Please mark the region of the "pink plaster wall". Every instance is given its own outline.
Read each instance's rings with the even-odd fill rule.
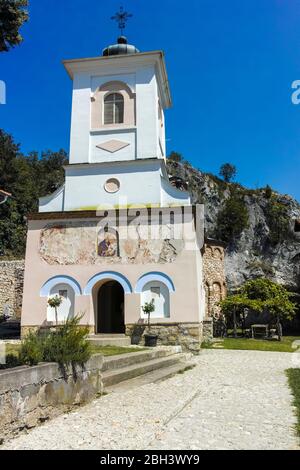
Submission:
[[[189,251],[183,250],[174,262],[162,265],[158,264],[114,264],[110,266],[90,265],[51,265],[42,259],[39,252],[41,230],[54,220],[30,220],[29,224],[26,255],[24,288],[22,312],[22,326],[36,326],[41,325],[46,321],[47,309],[47,298],[40,296],[40,291],[45,282],[51,278],[59,275],[72,277],[79,283],[83,292],[89,280],[98,273],[110,270],[124,275],[131,284],[133,291],[139,278],[145,274],[153,271],[165,273],[171,278],[175,286],[175,292],[170,294],[170,318],[159,319],[159,323],[171,323],[175,322],[190,323],[203,321],[205,306],[204,290],[202,286],[202,260],[199,248],[195,246],[195,250]],[[83,296],[75,296],[75,314],[83,314],[82,324],[95,325],[95,320],[94,308],[92,296]],[[125,324],[131,324],[137,322],[140,317],[140,294],[125,294]]]

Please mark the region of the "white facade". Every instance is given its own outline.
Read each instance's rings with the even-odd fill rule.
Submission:
[[[115,208],[130,206],[169,206],[190,205],[189,193],[174,188],[170,183],[166,170],[166,147],[164,110],[171,106],[171,101],[164,59],[162,52],[152,52],[126,55],[64,61],[64,65],[73,81],[73,92],[71,125],[70,164],[66,168],[66,184],[52,195],[40,199],[40,212],[51,212],[89,210],[95,210],[105,207]],[[124,117],[121,123],[105,124],[104,112],[106,95],[119,92],[124,98]],[[107,190],[111,177],[116,181],[116,191]]]

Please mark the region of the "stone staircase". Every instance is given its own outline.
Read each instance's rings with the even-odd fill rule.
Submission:
[[[124,389],[128,389],[146,384],[160,381],[170,377],[178,373],[182,373],[188,368],[192,368],[192,363],[187,361],[191,358],[191,355],[181,353],[181,348],[171,347],[159,347],[154,349],[141,351],[141,352],[125,354],[118,356],[105,357],[102,372],[102,379],[105,392],[110,392],[120,388]]]
[[[116,334],[112,335],[108,334],[100,334],[96,335],[91,335],[87,338],[93,345],[100,346],[109,346],[128,347],[131,345],[131,341],[129,337],[124,334]]]

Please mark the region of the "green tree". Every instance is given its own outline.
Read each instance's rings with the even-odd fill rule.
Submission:
[[[263,309],[268,311],[274,319],[287,320],[291,320],[294,316],[296,312],[296,304],[290,299],[293,295],[284,287],[268,279],[262,278],[248,281],[241,287],[241,293],[243,296],[251,301],[259,301]]]
[[[290,220],[288,208],[281,202],[277,200],[275,196],[271,196],[264,210],[267,224],[269,228],[269,240],[271,245],[275,246],[280,243],[287,239],[290,229]]]
[[[258,312],[263,312],[263,306],[262,302],[258,299],[249,299],[245,293],[241,292],[240,293],[233,295],[227,297],[227,298],[220,302],[221,309],[223,314],[229,322],[232,321],[233,323],[234,337],[237,337],[237,322],[244,314],[246,308]]]
[[[32,153],[28,156],[24,156],[20,151],[19,145],[15,143],[12,137],[0,129],[0,187],[11,193],[12,197],[4,204],[0,206],[0,256],[14,257],[16,258],[24,256],[27,227],[26,220],[27,214],[38,211],[38,198],[54,191],[64,182],[64,172],[63,167],[68,161],[65,151],[55,152],[47,151],[42,154],[40,159],[37,153]]]
[[[28,19],[28,11],[25,9],[28,5],[28,0],[1,0],[0,5],[0,52],[7,52],[11,48],[21,43],[23,39],[19,31],[22,26]]]
[[[267,312],[271,315],[272,321],[275,321],[279,325],[280,321],[293,319],[296,313],[296,304],[291,300],[292,294],[284,287],[268,279],[262,278],[248,281],[240,288],[237,294],[229,296],[224,300],[220,302],[223,314],[228,318],[234,317],[234,323],[237,315],[241,315],[246,308],[259,313]]]
[[[219,212],[217,218],[217,223],[215,231],[215,237],[227,243],[233,242],[239,238],[243,231],[248,227],[249,217],[248,210],[246,206],[243,198],[238,194],[232,194],[230,198],[226,200],[226,201],[223,207]]]
[[[224,180],[224,181],[228,183],[232,181],[235,177],[237,173],[237,169],[236,168],[233,164],[227,163],[226,163],[221,166],[219,174]]]
[[[266,199],[270,199],[272,197],[273,193],[273,190],[272,189],[268,184],[265,189],[265,195]]]

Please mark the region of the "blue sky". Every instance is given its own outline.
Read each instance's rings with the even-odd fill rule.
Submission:
[[[195,167],[217,174],[221,164],[228,161],[234,163],[238,169],[237,180],[246,186],[256,188],[267,184],[284,193],[288,193],[300,200],[300,105],[296,106],[291,103],[291,83],[300,78],[300,0],[294,0],[169,0],[127,0],[123,2],[112,0],[30,0],[30,22],[23,28],[24,44],[10,52],[0,54],[0,79],[7,83],[7,105],[0,105],[0,127],[13,134],[24,152],[69,148],[71,93],[71,82],[61,64],[62,59],[98,56],[106,45],[114,43],[118,33],[117,27],[110,19],[121,4],[135,16],[129,21],[126,33],[130,41],[142,51],[161,49],[165,51],[174,107],[166,113],[168,149],[181,152]]]

